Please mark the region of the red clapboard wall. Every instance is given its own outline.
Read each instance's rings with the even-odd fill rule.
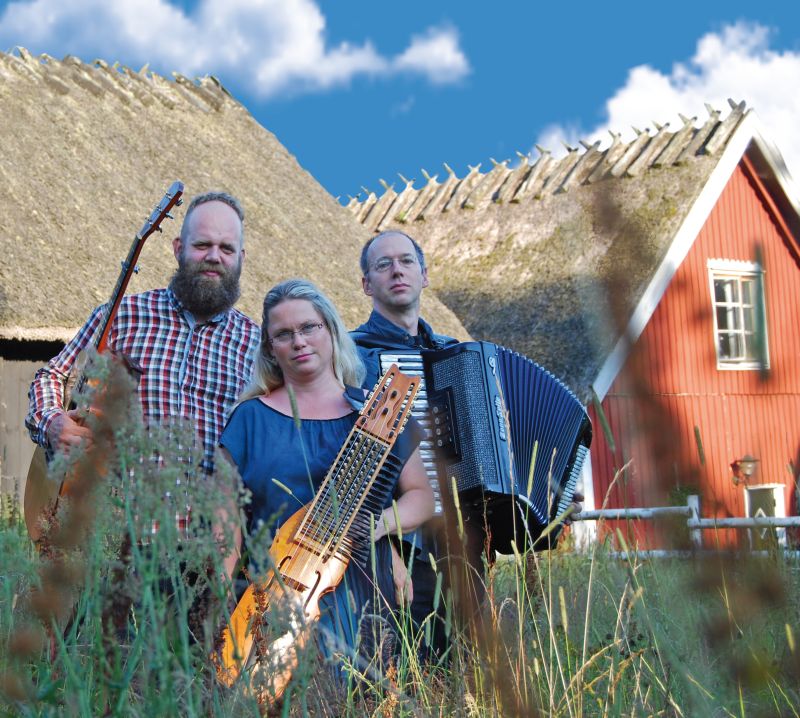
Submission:
[[[612,453],[594,409],[590,410],[595,427],[592,462],[596,506],[600,507],[608,494],[608,507],[665,505],[676,486],[696,486],[701,496],[703,516],[745,516],[744,487],[733,482],[730,462],[749,453],[760,460],[751,483],[783,483],[787,514],[794,514],[794,483],[790,467],[800,464],[800,263],[797,241],[791,237],[765,186],[758,178],[745,153],[623,367],[604,398],[602,407],[616,445]],[[717,369],[708,259],[755,261],[758,245],[762,255],[769,362],[769,371],[763,375],[757,370],[723,370]],[[608,527],[625,531],[643,547],[668,544],[664,528],[651,522],[636,522],[636,527],[618,522]],[[704,545],[731,547],[746,541],[746,531],[704,531]]]

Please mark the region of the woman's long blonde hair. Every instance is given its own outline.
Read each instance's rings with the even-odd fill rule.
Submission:
[[[338,312],[330,300],[311,282],[301,279],[290,279],[278,284],[268,291],[264,299],[261,330],[261,339],[251,382],[239,398],[237,404],[248,399],[265,394],[285,383],[283,373],[271,351],[269,336],[269,312],[283,301],[297,299],[309,301],[319,313],[331,335],[333,348],[332,363],[335,376],[341,384],[360,387],[365,375],[365,369],[354,343],[350,337]]]

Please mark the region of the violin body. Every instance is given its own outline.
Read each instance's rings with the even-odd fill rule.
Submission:
[[[262,585],[251,584],[240,599],[222,636],[222,646],[216,659],[218,682],[231,687],[245,668],[253,667],[251,679],[259,675],[266,676],[268,689],[258,698],[263,702],[271,702],[281,697],[297,663],[297,651],[307,643],[310,623],[320,617],[319,602],[322,596],[336,587],[343,577],[349,561],[345,556],[334,554],[326,559],[320,556],[322,549],[321,545],[298,536],[298,530],[306,516],[308,506],[297,511],[281,528],[275,537],[269,553],[272,565],[271,574]],[[263,616],[270,608],[283,603],[291,604],[286,608],[295,610],[287,631],[270,642],[268,647],[259,645],[264,634]]]

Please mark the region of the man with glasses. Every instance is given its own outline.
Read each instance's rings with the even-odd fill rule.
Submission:
[[[429,285],[424,253],[415,240],[400,231],[388,231],[376,235],[364,245],[361,255],[362,286],[366,295],[372,298],[373,310],[368,320],[351,333],[367,369],[364,386],[371,389],[385,368],[382,364],[391,364],[393,355],[418,355],[421,349],[441,349],[457,343],[455,338],[434,333],[431,327],[420,315],[420,298],[423,289]],[[433,611],[437,577],[431,562],[431,556],[436,560],[445,554],[441,517],[435,517],[414,535],[407,538],[418,548],[412,568],[411,615],[418,628]],[[443,630],[434,630],[433,649],[438,653],[443,652]],[[395,582],[405,584],[405,566],[395,562]]]
[[[379,356],[386,349],[439,349],[457,343],[455,338],[435,334],[429,324],[420,317],[420,299],[422,290],[429,285],[423,251],[414,239],[399,231],[388,231],[376,235],[364,245],[361,255],[362,286],[365,294],[372,298],[373,310],[367,322],[351,333],[359,348],[367,370],[365,385],[372,387],[381,374]]]
[[[387,366],[399,357],[411,367],[415,362],[411,357],[424,349],[440,349],[459,343],[455,338],[436,334],[420,314],[420,298],[423,289],[429,285],[424,254],[417,242],[402,232],[390,230],[376,235],[364,245],[361,255],[362,286],[366,295],[372,298],[373,310],[368,320],[351,333],[367,369],[364,386],[371,389]],[[411,614],[417,628],[433,613],[437,576],[432,564],[448,555],[442,518],[438,505],[437,515],[414,535],[406,538],[406,546],[410,540],[418,548],[412,567],[412,591]],[[483,559],[492,560],[492,555],[486,553],[483,518],[480,512],[465,517],[466,542],[463,548],[464,570],[469,576],[450,576],[452,580],[463,582],[467,609],[471,603],[475,609],[484,601],[481,580]],[[432,653],[441,655],[446,648],[443,621],[437,620],[433,633]],[[405,581],[404,567],[396,564],[395,584]],[[574,513],[581,511],[582,494],[576,492],[574,499]],[[426,445],[424,440],[420,446],[427,470],[429,465],[425,457]],[[425,410],[421,410],[419,418],[423,424]],[[434,491],[438,496],[438,487],[433,479]],[[436,475],[432,465],[428,476]],[[416,364],[421,370],[421,359],[416,359]]]

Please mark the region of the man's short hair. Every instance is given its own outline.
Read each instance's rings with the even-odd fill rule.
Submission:
[[[368,255],[369,248],[377,240],[386,236],[393,235],[399,235],[408,239],[412,244],[416,253],[420,266],[421,270],[424,271],[426,267],[424,253],[421,247],[414,239],[404,232],[397,230],[386,230],[377,234],[366,242],[362,249],[360,260],[360,265],[363,276],[366,276],[369,270]]]
[[[216,201],[224,203],[233,209],[236,213],[240,220],[240,237],[242,245],[244,240],[243,230],[244,218],[244,211],[239,201],[234,197],[226,192],[214,191],[210,191],[205,193],[195,196],[190,203],[185,215],[181,229],[180,236],[181,242],[185,245],[188,240],[190,216],[197,207],[208,202]]]

